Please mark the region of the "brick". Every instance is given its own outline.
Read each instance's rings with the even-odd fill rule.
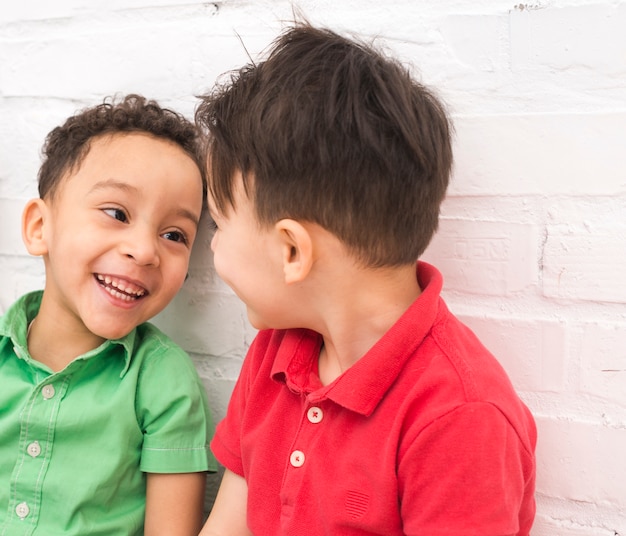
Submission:
[[[72,11],[68,1],[50,3],[46,0],[31,0],[27,3],[17,3],[5,4],[0,11],[0,21],[2,23],[29,20],[39,20],[56,17],[68,16]]]
[[[590,422],[574,417],[549,417],[535,415],[538,429],[537,462],[537,491],[544,495],[589,503],[609,503],[615,505],[623,505],[626,494],[626,481],[623,477],[626,472],[626,458],[622,455],[626,448],[626,426],[620,425],[610,427],[598,422]]]
[[[197,21],[149,17],[145,20],[129,12],[116,15],[111,20],[93,19],[88,32],[81,19],[58,22],[47,34],[38,34],[5,42],[0,50],[0,64],[2,68],[2,87],[5,95],[42,96],[70,99],[78,95],[93,96],[98,99],[106,95],[131,92],[139,92],[155,98],[178,96],[191,97],[194,93],[191,75],[197,71],[193,67],[201,60],[203,70],[212,82],[221,71],[213,70],[221,67],[232,68],[237,55],[225,56],[221,51],[230,48],[236,40],[231,28],[229,38],[223,38],[219,26],[208,47],[201,47],[198,41],[203,34],[212,35],[211,18],[200,17],[203,8],[198,6]],[[240,46],[239,51],[239,57],[246,57]]]
[[[437,233],[423,257],[425,261],[434,263],[445,275],[445,288],[473,294],[500,295],[511,295],[537,283],[538,268],[537,263],[538,234],[537,229],[530,225],[504,222],[476,221],[443,218]]]
[[[0,279],[3,283],[3,290],[0,294],[0,312],[4,311],[19,297],[26,293],[34,290],[43,289],[45,281],[43,261],[39,258],[33,257],[7,257],[0,254]]]
[[[233,292],[216,292],[206,288],[201,292],[185,284],[174,299],[153,321],[188,352],[201,353],[216,356],[230,356],[243,357],[247,351],[246,341],[243,335],[247,321],[245,306]]]
[[[225,416],[228,403],[240,370],[242,361],[231,357],[226,357],[212,356],[209,362],[204,354],[190,354],[201,379],[207,390],[207,395],[213,415],[213,417],[216,422]]]
[[[12,255],[27,256],[29,255],[23,243],[21,233],[21,223],[22,211],[26,200],[6,199],[0,198],[0,225],[3,230],[0,234],[0,255]]]
[[[455,149],[455,171],[450,187],[450,195],[520,195],[539,194],[547,196],[559,194],[576,195],[611,195],[626,191],[626,179],[622,170],[626,168],[626,153],[623,149],[623,141],[626,137],[626,113],[616,111],[608,113],[532,114],[455,117],[456,132]],[[590,140],[602,140],[602,143],[590,144]]]
[[[614,536],[622,533],[617,533],[615,529],[600,527],[596,525],[582,525],[571,521],[571,519],[555,519],[551,517],[542,515],[540,512],[536,519],[531,532],[531,536]]]
[[[515,70],[539,69],[562,70],[576,68],[591,70],[595,72],[622,73],[626,72],[626,33],[622,30],[626,25],[626,5],[622,3],[612,5],[606,4],[559,7],[544,7],[540,9],[512,10],[510,15],[511,35],[511,51],[512,65]]]
[[[117,93],[142,92],[141,88],[151,87],[156,81],[153,77],[160,76],[163,81],[167,80],[180,90],[180,84],[184,77],[183,71],[189,71],[186,59],[182,61],[178,69],[170,68],[166,59],[161,70],[157,69],[158,53],[141,58],[143,48],[154,45],[156,51],[160,48],[156,40],[161,38],[169,40],[172,36],[159,35],[160,31],[155,31],[154,40],[138,44],[138,37],[129,29],[112,29],[105,34],[79,35],[71,33],[66,37],[56,38],[33,43],[16,43],[5,46],[5,53],[14,60],[4,68],[9,81],[3,84],[8,95],[22,95],[34,97],[44,95],[48,97],[69,98],[75,94],[104,96]],[[119,49],[123,43],[128,48],[125,54]],[[63,56],[64,61],[59,63],[54,60]],[[110,50],[106,49],[105,42],[110,43]],[[51,72],[52,66],[57,71],[55,75]],[[118,67],[112,66],[114,60]],[[137,69],[139,63],[143,68]]]
[[[485,346],[491,351],[506,370],[515,388],[521,391],[547,391],[558,392],[564,389],[565,381],[566,331],[563,325],[554,321],[542,321],[517,318],[498,318],[491,316],[476,317],[463,314],[457,316],[473,330]]]
[[[585,324],[582,335],[582,340],[580,348],[580,390],[599,398],[626,407],[626,323],[607,323],[593,323]]]
[[[468,14],[446,16],[441,25],[441,30],[447,47],[462,64],[485,72],[507,69],[509,65],[509,22],[507,13],[498,13],[491,15],[484,13],[476,15]]]
[[[3,119],[0,123],[0,139],[6,141],[0,153],[0,180],[2,180],[0,194],[4,198],[19,198],[26,199],[37,196],[37,176],[40,165],[40,150],[49,131],[64,121],[66,117],[75,112],[81,106],[73,101],[55,102],[45,99],[0,98],[0,114]],[[0,57],[2,48],[0,45]]]
[[[582,203],[578,215],[574,217],[571,224],[548,224],[547,229],[547,236],[543,252],[543,294],[548,297],[599,302],[626,303],[626,285],[624,285],[624,268],[626,264],[626,205],[600,205],[608,211],[604,214],[594,213]],[[594,219],[584,219],[585,214]],[[565,216],[571,212],[564,209]],[[558,221],[567,221],[561,216]]]

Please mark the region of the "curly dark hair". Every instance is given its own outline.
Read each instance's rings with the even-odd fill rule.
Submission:
[[[118,133],[143,132],[162,139],[169,140],[181,147],[194,161],[200,170],[203,184],[203,205],[206,191],[205,154],[199,131],[193,123],[177,112],[161,107],[157,102],[136,94],[128,94],[119,101],[112,97],[105,98],[102,104],[84,109],[66,120],[64,124],[53,129],[47,136],[42,149],[43,161],[38,174],[40,198],[53,197],[63,176],[68,172],[78,168],[89,151],[91,140],[100,136]]]
[[[416,262],[430,241],[438,225],[439,209],[447,188],[452,164],[451,134],[452,126],[444,106],[433,91],[414,80],[406,67],[365,43],[343,37],[329,30],[301,24],[285,31],[273,44],[265,61],[244,66],[202,98],[196,112],[196,122],[208,131],[209,190],[219,212],[227,212],[233,205],[234,182],[238,170],[243,174],[245,189],[254,204],[258,221],[264,226],[271,225],[283,217],[316,222],[340,238],[359,260],[370,267],[395,266]]]

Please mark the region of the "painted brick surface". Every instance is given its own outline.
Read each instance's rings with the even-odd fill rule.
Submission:
[[[258,56],[293,16],[294,5],[312,22],[357,35],[399,56],[423,83],[434,85],[450,110],[456,127],[454,172],[439,231],[424,257],[444,273],[444,296],[451,310],[469,325],[499,359],[538,421],[538,514],[532,536],[626,536],[626,150],[626,3],[622,0],[538,0],[531,2],[492,0],[441,0],[436,2],[353,0],[223,0],[208,3],[191,0],[33,0],[0,7],[0,243],[0,312],[24,292],[43,286],[42,261],[27,256],[19,235],[23,202],[35,195],[41,145],[47,132],[75,111],[114,93],[140,92],[191,116],[196,102],[194,96],[209,89],[218,77]],[[214,272],[209,246],[210,234],[203,220],[189,270],[190,276],[178,297],[155,321],[189,351],[203,379],[216,419],[222,418],[243,358],[255,332],[247,322],[245,308]],[[220,477],[210,477],[206,507],[211,504]]]
[[[549,297],[618,303],[626,303],[626,285],[624,285],[624,267],[626,267],[626,205],[623,200],[593,201],[583,197],[579,200],[556,203],[550,207],[543,254],[544,266],[543,292]]]
[[[621,2],[601,3],[583,2],[582,5],[556,6],[552,9],[536,9],[516,10],[511,22],[512,46],[512,64],[514,69],[541,70],[556,70],[581,69],[610,74],[623,74],[626,70],[626,35],[621,30],[626,24],[626,4]]]
[[[24,204],[24,200],[18,200],[6,198],[0,198],[0,212],[4,221],[8,224],[3,227],[3,231],[0,235],[0,256],[4,257],[19,256],[24,256],[28,254],[21,237],[21,217]]]
[[[624,334],[626,330],[626,322],[618,323],[608,321],[601,323],[589,323],[584,325],[582,329],[582,338],[580,346],[580,391],[608,402],[621,406],[626,406],[626,347],[624,343]]]
[[[455,178],[450,192],[455,195],[488,195],[495,190],[505,195],[614,195],[626,192],[626,153],[623,149],[623,142],[626,138],[626,113],[583,114],[575,112],[566,114],[501,115],[457,118],[455,122],[457,131]],[[589,151],[589,140],[603,140],[596,149]]]
[[[601,422],[585,422],[572,419],[559,419],[539,417],[537,421],[538,429],[541,433],[541,439],[538,445],[538,451],[541,455],[538,482],[538,491],[552,496],[589,503],[618,503],[617,499],[626,493],[626,480],[616,471],[611,470],[615,456],[626,447],[626,429],[606,425]],[[546,468],[559,478],[546,478]],[[586,458],[589,462],[581,466],[579,461]],[[597,456],[589,457],[589,452],[595,452]],[[558,449],[552,448],[556,444],[560,445]]]
[[[477,318],[459,315],[460,319],[472,329],[485,345],[498,359],[510,375],[517,391],[543,392],[541,391],[558,392],[565,388],[566,367],[567,332],[564,326],[558,322],[547,320],[485,316]]]
[[[537,283],[538,271],[535,257],[538,245],[538,231],[531,226],[506,222],[486,221],[471,221],[454,219],[442,219],[437,234],[423,259],[434,263],[448,274],[447,287],[453,289],[475,294],[498,295],[507,295],[521,291]]]

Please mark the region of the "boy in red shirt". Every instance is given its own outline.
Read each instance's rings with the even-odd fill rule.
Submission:
[[[418,260],[436,230],[440,205],[447,187],[452,161],[449,120],[442,105],[430,90],[413,80],[404,67],[369,46],[308,25],[300,25],[283,33],[264,62],[242,68],[227,84],[204,97],[195,118],[209,130],[209,207],[217,228],[211,244],[216,270],[246,304],[251,324],[260,330],[245,360],[224,420],[218,425],[211,449],[226,469],[216,502],[201,535],[419,535],[528,536],[534,516],[535,428],[531,414],[517,396],[503,369],[471,332],[450,313],[439,295],[443,281],[437,269]]]

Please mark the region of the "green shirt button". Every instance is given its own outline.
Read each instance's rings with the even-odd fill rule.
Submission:
[[[37,457],[41,453],[41,449],[40,444],[36,441],[34,441],[27,446],[27,452],[32,458]]]
[[[53,398],[55,394],[55,390],[53,385],[49,384],[45,385],[42,389],[42,395],[45,400],[47,400]]]
[[[17,505],[15,509],[16,514],[17,514],[20,519],[23,519],[27,517],[30,511],[30,510],[26,502],[22,502]]]

